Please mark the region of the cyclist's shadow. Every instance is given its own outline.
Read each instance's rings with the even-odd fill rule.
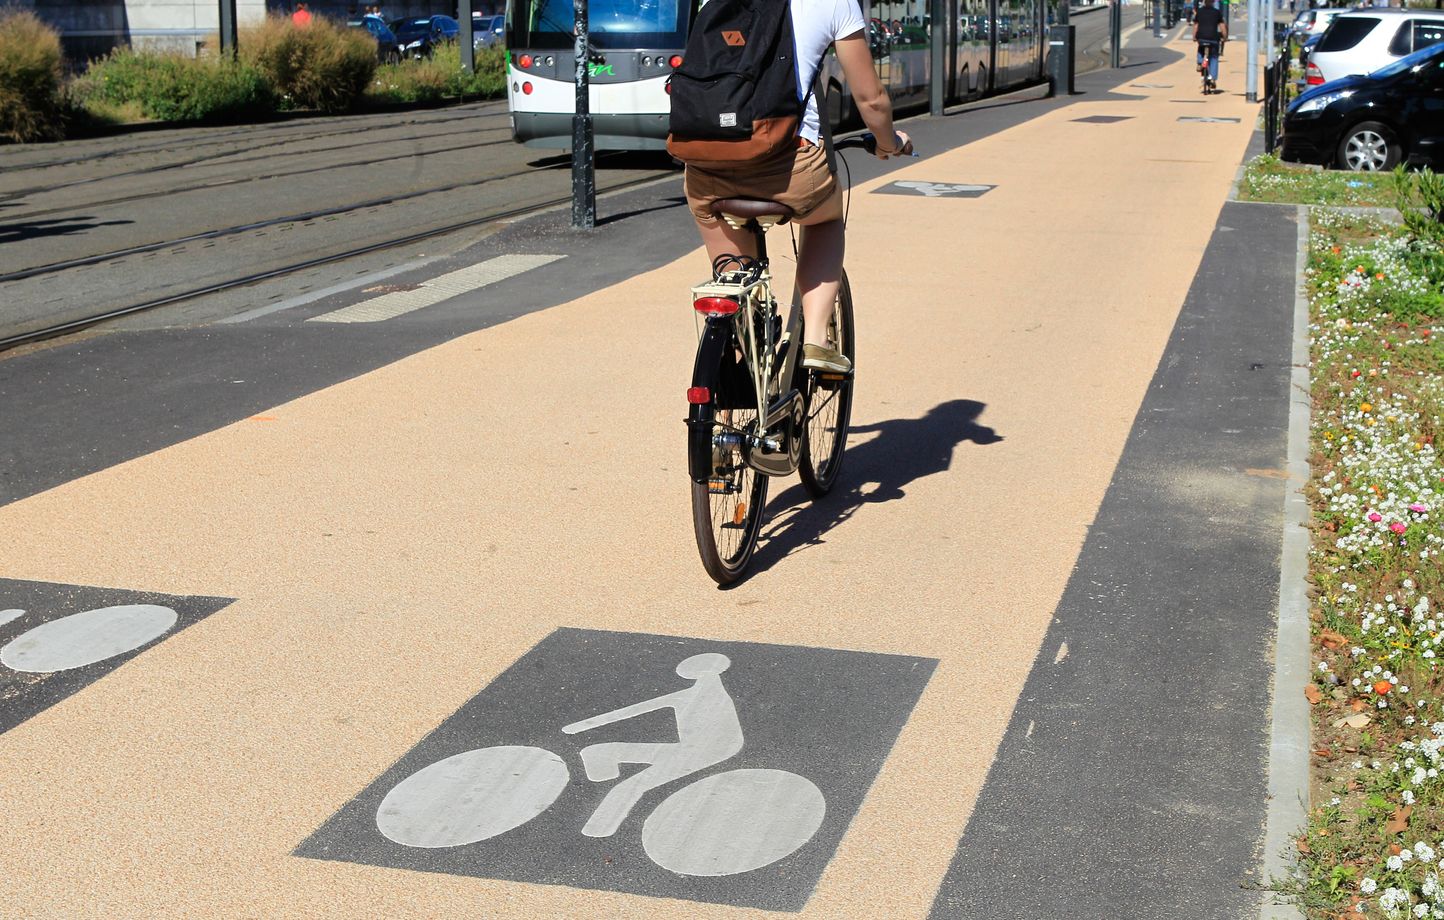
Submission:
[[[848,519],[864,505],[904,498],[906,485],[949,468],[955,448],[965,440],[984,446],[1004,440],[991,428],[976,422],[986,405],[972,400],[957,399],[938,404],[920,419],[896,419],[863,426],[853,425],[837,485],[830,494],[814,502],[799,483],[771,500],[770,522],[762,535],[750,569],[753,574],[763,571],[806,546],[823,543],[827,532]],[[857,435],[876,434],[862,443],[856,443]]]

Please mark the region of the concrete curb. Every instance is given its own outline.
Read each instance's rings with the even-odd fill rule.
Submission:
[[[1297,286],[1294,315],[1294,339],[1290,386],[1287,466],[1289,489],[1285,496],[1269,761],[1268,804],[1264,839],[1263,880],[1266,885],[1292,876],[1292,839],[1306,825],[1309,791],[1309,765],[1310,713],[1304,693],[1310,674],[1309,607],[1306,584],[1309,537],[1309,507],[1302,490],[1309,478],[1309,432],[1311,401],[1307,329],[1309,314],[1304,274],[1309,234],[1308,207],[1298,205]],[[1302,920],[1303,915],[1295,905],[1279,903],[1269,894],[1260,909],[1260,920]]]

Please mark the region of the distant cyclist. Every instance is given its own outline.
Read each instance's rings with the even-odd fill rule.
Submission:
[[[840,286],[844,252],[843,196],[821,141],[821,124],[817,96],[809,92],[827,48],[832,45],[862,119],[877,139],[876,155],[881,159],[913,151],[909,137],[894,127],[889,96],[879,80],[866,35],[867,22],[856,0],[789,0],[795,45],[797,97],[808,99],[796,140],[766,163],[731,169],[701,168],[688,164],[685,175],[685,193],[711,260],[723,255],[756,256],[750,232],[733,229],[711,211],[714,202],[727,198],[774,200],[791,208],[802,230],[797,272],[805,321],[802,366],[844,374],[852,369],[848,358],[826,344],[827,329]]]
[[[1193,38],[1198,44],[1198,68],[1200,73],[1206,75],[1209,89],[1216,89],[1218,72],[1218,65],[1223,43],[1227,41],[1228,33],[1227,22],[1223,14],[1215,5],[1214,0],[1205,0],[1195,13]]]

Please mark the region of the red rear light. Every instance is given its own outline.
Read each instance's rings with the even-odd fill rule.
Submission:
[[[705,387],[692,387],[687,390],[687,399],[690,404],[701,405],[709,403],[711,398],[709,388]]]
[[[1326,82],[1320,69],[1314,64],[1309,64],[1306,73],[1306,79],[1307,85],[1321,85]]]
[[[522,69],[527,69],[531,67],[533,63],[533,58],[529,55],[520,55],[520,57],[518,61],[519,65]]]
[[[724,297],[703,297],[694,300],[694,308],[697,312],[712,315],[731,315],[736,313],[739,308],[738,302]]]
[[[668,62],[673,69],[680,67],[683,62],[683,58],[678,55],[673,55]]]
[[[671,95],[671,86],[669,82],[664,86],[666,94]]]
[[[529,81],[522,84],[522,90],[523,94],[530,95],[533,91],[533,86]]]

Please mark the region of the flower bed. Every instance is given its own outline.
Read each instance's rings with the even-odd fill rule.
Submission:
[[[1408,216],[1404,226],[1322,209],[1312,211],[1307,273],[1313,386],[1311,498],[1314,530],[1310,561],[1315,672],[1308,693],[1313,712],[1313,802],[1308,829],[1298,838],[1299,876],[1290,888],[1309,917],[1444,918],[1444,612],[1444,596],[1444,460],[1435,448],[1444,415],[1444,326],[1444,257],[1436,213],[1414,212],[1408,202],[1444,203],[1444,183],[1427,174],[1416,179],[1398,174],[1394,190]]]

